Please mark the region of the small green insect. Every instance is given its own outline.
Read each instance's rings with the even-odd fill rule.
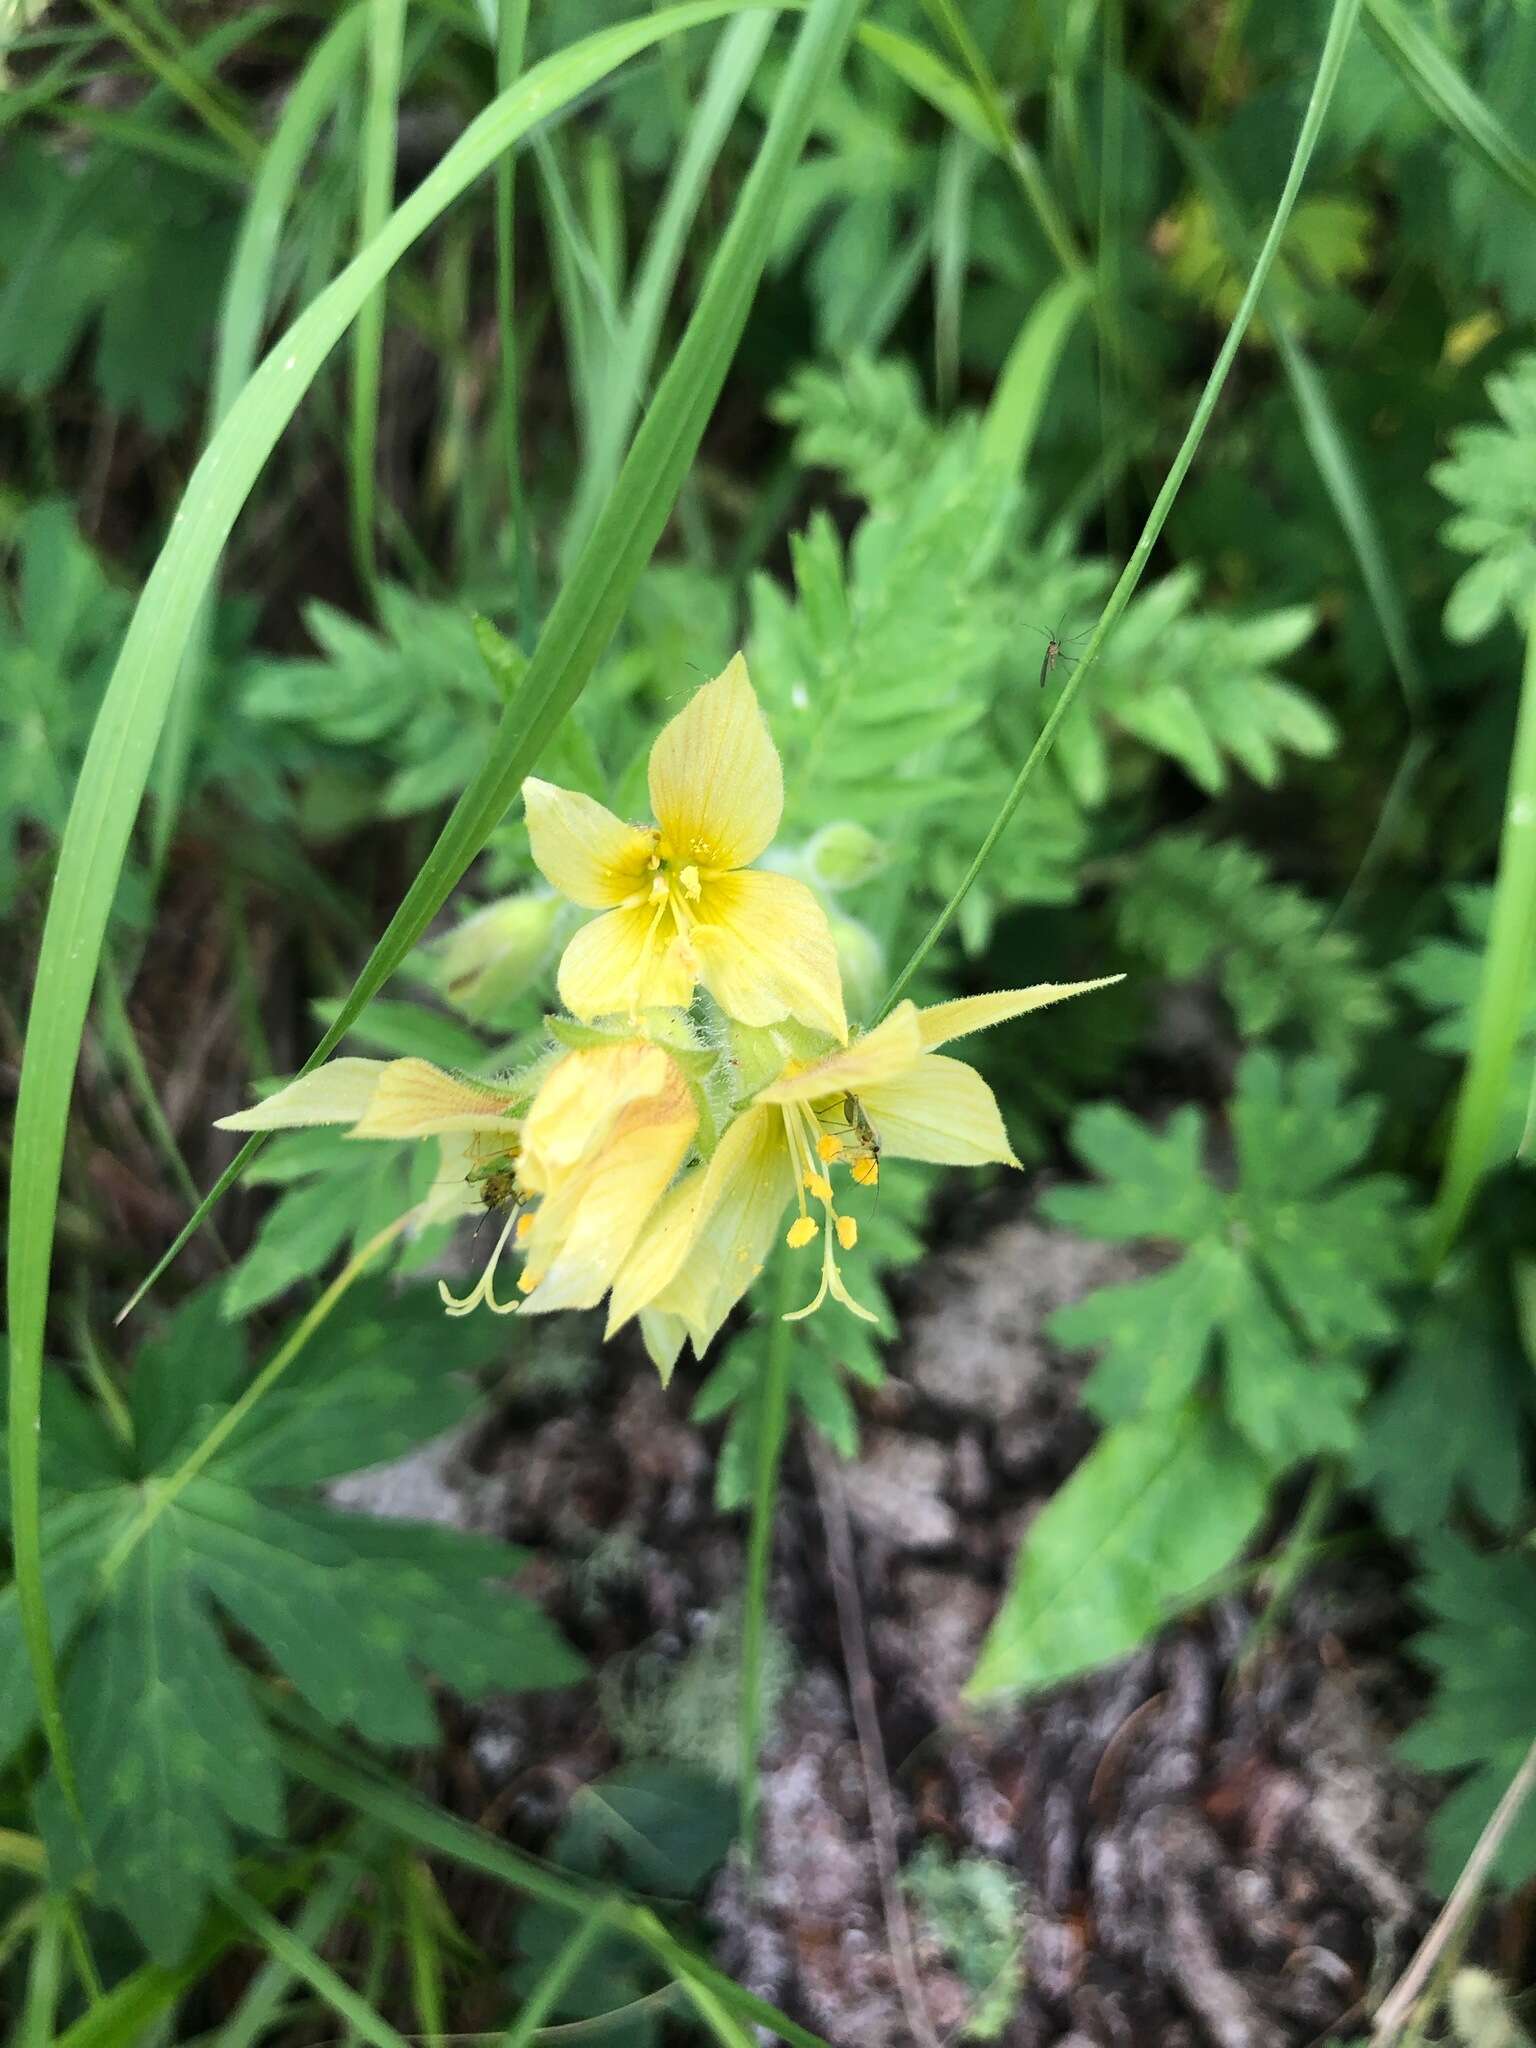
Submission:
[[[878,1184],[881,1151],[880,1140],[861,1103],[853,1093],[847,1093],[843,1100],[843,1110],[848,1126],[856,1141],[858,1149],[851,1159],[850,1175],[858,1185],[869,1186]]]
[[[517,1191],[516,1172],[517,1150],[513,1148],[472,1166],[466,1178],[476,1188],[487,1212],[502,1208],[515,1199]]]

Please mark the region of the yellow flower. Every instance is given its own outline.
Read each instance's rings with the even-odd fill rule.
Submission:
[[[800,881],[749,866],[767,849],[778,826],[783,804],[781,765],[740,654],[659,733],[649,757],[649,788],[656,827],[625,824],[592,798],[531,778],[523,784],[532,856],[549,882],[572,902],[606,912],[575,933],[559,965],[559,990],[567,1009],[581,1019],[687,1005],[700,982],[730,1018],[760,1027],[793,1018],[845,1041],[847,1033],[836,955],[825,915],[811,890]]]
[[[382,1061],[344,1056],[300,1077],[252,1108],[217,1121],[217,1128],[248,1132],[349,1123],[348,1138],[383,1140],[439,1139],[443,1161],[433,1187],[416,1212],[418,1223],[441,1222],[477,1209],[509,1211],[479,1283],[467,1298],[457,1301],[440,1281],[439,1290],[451,1314],[463,1314],[483,1300],[497,1313],[508,1313],[518,1303],[498,1304],[493,1287],[494,1272],[517,1219],[517,1175],[528,1086],[503,1086],[451,1076],[419,1057]]]
[[[523,1126],[517,1173],[520,1194],[535,1203],[519,1224],[518,1242],[526,1261],[519,1283],[529,1313],[595,1306],[602,1299],[692,1145],[699,1126],[699,1108],[681,1067],[664,1047],[640,1038],[574,1049],[556,1061],[543,1078]]]
[[[831,1174],[841,1164],[857,1183],[870,1184],[887,1156],[948,1165],[1016,1164],[992,1090],[972,1068],[935,1050],[947,1041],[1121,979],[1117,976],[1071,985],[1050,984],[951,1001],[920,1010],[907,1001],[856,1042],[804,1063],[789,1059],[731,1123],[711,1158],[687,1174],[660,1202],[613,1284],[607,1334],[638,1315],[653,1358],[667,1374],[686,1336],[700,1356],[763,1265],[790,1200],[799,1204],[786,1241],[795,1250],[822,1241],[821,1277],[815,1296],[791,1321],[816,1311],[829,1295],[866,1320],[877,1320],[846,1291],[837,1256],[857,1243],[856,1219],[838,1211]]]

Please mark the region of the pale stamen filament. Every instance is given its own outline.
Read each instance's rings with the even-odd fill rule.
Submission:
[[[439,1280],[439,1293],[448,1315],[465,1316],[483,1302],[496,1315],[514,1314],[519,1305],[518,1300],[502,1303],[495,1298],[494,1279],[499,1260],[518,1222],[519,1211],[515,1204],[511,1208],[488,1261],[477,1284],[467,1296],[459,1298],[452,1295],[445,1282]]]

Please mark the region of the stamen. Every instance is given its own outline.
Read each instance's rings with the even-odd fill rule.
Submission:
[[[823,1163],[832,1164],[840,1158],[844,1148],[841,1140],[828,1133],[823,1133],[817,1140],[817,1153]]]
[[[830,1208],[833,1198],[833,1191],[829,1180],[809,1169],[802,1176],[803,1184],[817,1199]]]
[[[812,1241],[818,1234],[818,1226],[814,1219],[807,1214],[801,1214],[791,1225],[786,1236],[786,1244],[793,1249],[801,1249]]]
[[[854,1217],[840,1214],[836,1219],[836,1224],[838,1239],[843,1250],[850,1251],[855,1248],[858,1240],[858,1224]]]
[[[504,1224],[488,1262],[477,1284],[467,1296],[459,1298],[452,1295],[444,1281],[439,1281],[439,1293],[448,1314],[457,1317],[467,1315],[483,1302],[496,1315],[506,1315],[515,1312],[520,1304],[515,1300],[503,1304],[495,1298],[494,1279],[498,1262],[518,1220],[519,1210],[513,1209]]]

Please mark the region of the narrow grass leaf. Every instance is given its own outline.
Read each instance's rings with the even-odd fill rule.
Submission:
[[[1078,317],[1090,301],[1091,289],[1085,276],[1060,279],[1038,297],[1006,358],[983,424],[981,445],[983,456],[1012,477],[1025,472],[1054,375]]]
[[[368,0],[368,82],[359,170],[360,174],[358,245],[361,253],[375,240],[389,215],[394,190],[406,0]],[[362,579],[371,589],[376,579],[375,493],[379,403],[386,301],[386,271],[366,297],[355,320],[349,439],[349,462],[354,556]]]
[[[1365,0],[1367,27],[1374,40],[1429,109],[1468,145],[1499,178],[1528,200],[1536,202],[1536,160],[1526,154],[1425,28],[1396,0]]]
[[[406,2040],[296,1933],[237,1887],[229,1886],[223,1893],[224,1904],[245,1926],[258,1944],[308,1985],[363,2038],[375,2044],[375,2048],[407,2048]]]
[[[680,153],[643,253],[609,371],[608,388],[570,518],[565,550],[572,559],[587,537],[618,472],[625,440],[642,404],[651,373],[665,311],[705,190],[773,27],[771,13],[747,13],[722,31]]]
[[[1436,1272],[1453,1243],[1491,1158],[1536,967],[1536,620],[1527,629],[1521,696],[1510,763],[1498,868],[1474,1026],[1474,1036],[1457,1099],[1450,1143],[1429,1230],[1428,1268]]]
[[[264,152],[242,219],[221,303],[209,417],[210,436],[224,418],[254,367],[269,304],[278,247],[303,167],[361,52],[369,15],[361,3],[346,11],[317,45],[299,73]],[[184,786],[207,659],[214,595],[210,592],[176,683],[157,769],[152,854],[154,868],[161,866],[173,832]]]

